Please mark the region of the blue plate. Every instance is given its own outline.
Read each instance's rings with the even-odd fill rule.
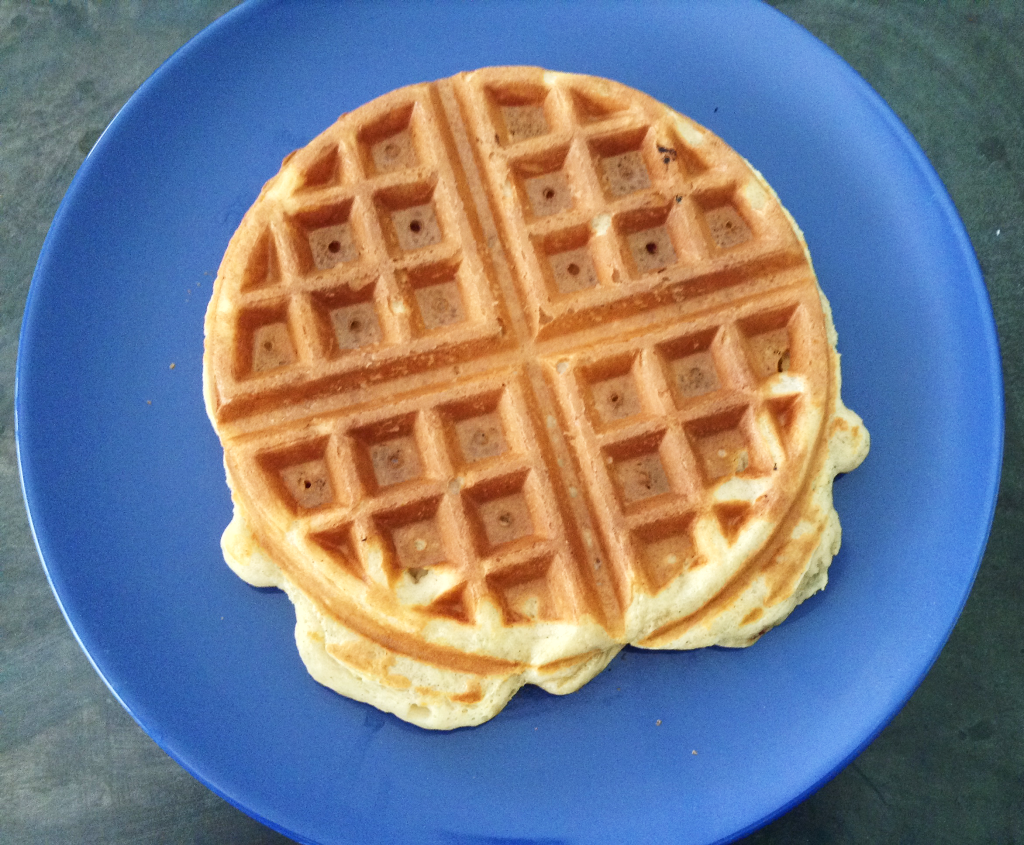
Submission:
[[[142,727],[187,770],[243,810],[301,841],[324,843],[641,842],[713,843],[750,831],[817,788],[868,743],[909,697],[943,646],[969,591],[991,526],[1001,460],[1003,407],[998,348],[990,307],[970,243],[944,188],[907,130],[855,72],[813,37],[765,5],[719,1],[690,3],[432,4],[256,2],[233,11],[182,49],[139,90],[104,134],[74,180],[45,243],[26,306],[17,370],[17,440],[26,501],[42,560],[67,619],[100,674]],[[447,734],[423,731],[321,688],[303,670],[292,638],[293,610],[283,594],[248,588],[223,564],[217,540],[231,513],[218,442],[204,414],[200,387],[204,312],[222,253],[242,215],[288,151],[304,144],[342,113],[396,86],[492,64],[532,64],[611,77],[653,94],[721,135],[765,174],[804,229],[839,330],[846,403],[865,417],[873,448],[864,466],[835,483],[845,537],[827,589],[751,649],[652,654],[629,649],[582,691],[561,699],[527,687],[488,725]]]

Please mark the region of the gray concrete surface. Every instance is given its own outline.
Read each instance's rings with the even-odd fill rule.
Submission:
[[[773,4],[835,49],[876,88],[916,136],[957,203],[979,257],[992,299],[1003,352],[1007,404],[1005,465],[993,532],[973,593],[945,650],[911,701],[859,758],[810,798],[742,842],[748,845],[842,845],[849,843],[1024,845],[1024,581],[1021,564],[1024,483],[1024,2],[869,3],[858,0],[785,0]],[[186,40],[233,5],[229,0],[183,3],[0,0],[0,843],[278,843],[288,841],[215,797],[162,753],[115,701],[75,643],[50,592],[29,533],[18,481],[13,430],[13,388],[19,326],[33,268],[51,219],[79,164],[108,121],[148,75]]]

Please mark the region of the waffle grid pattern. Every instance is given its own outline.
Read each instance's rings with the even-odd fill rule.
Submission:
[[[241,437],[233,448],[264,489],[249,496],[299,524],[334,578],[433,616],[472,624],[489,598],[506,623],[577,618],[600,602],[601,583],[616,594],[605,624],[620,625],[630,583],[638,581],[652,594],[738,537],[755,505],[779,479],[804,472],[818,424],[805,400],[821,346],[816,286],[788,221],[735,155],[702,152],[687,124],[650,113],[606,90],[589,90],[558,77],[508,84],[499,73],[479,72],[450,84],[468,135],[478,139],[473,164],[458,158],[436,86],[417,86],[345,118],[358,126],[346,135],[329,132],[297,158],[292,177],[265,196],[250,232],[229,374],[217,380],[225,420],[286,402],[292,393],[319,381],[324,396],[381,382],[377,410],[316,408],[299,427]],[[471,379],[390,395],[388,385],[413,372],[443,374],[459,363],[478,366]],[[472,206],[464,170],[477,167],[487,191],[486,208]],[[724,319],[716,292],[757,285]],[[487,214],[496,222],[501,244],[479,237]],[[653,315],[639,331],[615,331],[644,314]],[[554,433],[569,421],[579,432],[568,439]],[[500,352],[519,363],[487,365]],[[513,288],[501,282],[503,261]]]

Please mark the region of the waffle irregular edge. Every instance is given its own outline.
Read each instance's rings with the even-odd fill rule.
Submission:
[[[298,651],[315,680],[428,729],[474,725],[493,717],[525,682],[565,694],[588,682],[627,642],[650,649],[749,645],[825,584],[841,535],[831,496],[834,476],[860,465],[870,442],[862,421],[842,404],[836,333],[801,233],[761,175],[712,133],[641,93],[606,80],[528,68],[490,68],[389,93],[348,115],[286,161],[247,214],[227,249],[207,315],[204,390],[208,412],[222,442],[236,513],[221,542],[226,560],[244,581],[284,589],[296,606]]]

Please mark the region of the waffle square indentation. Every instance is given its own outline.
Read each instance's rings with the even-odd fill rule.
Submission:
[[[628,103],[605,94],[597,94],[593,92],[585,92],[574,89],[570,89],[571,100],[576,121],[583,125],[591,124],[605,120],[623,111],[629,107]]]
[[[352,199],[325,205],[306,208],[292,216],[291,221],[297,236],[296,249],[303,273],[313,273],[331,269],[339,265],[356,261],[360,254],[358,239],[352,219]]]
[[[417,166],[418,160],[410,131],[407,128],[373,144],[371,148],[371,155],[377,171],[383,173]]]
[[[410,103],[399,107],[362,128],[358,136],[358,140],[364,166],[368,174],[375,175],[393,172],[418,166],[420,162],[414,135],[413,120],[414,105]]]
[[[643,274],[655,272],[676,263],[678,259],[674,246],[666,226],[660,225],[627,234],[626,239],[632,260],[639,273]]]
[[[234,366],[237,377],[243,378],[248,376],[261,375],[296,363],[298,357],[290,326],[287,300],[277,304],[242,310],[238,318],[238,335],[239,339]]]
[[[523,183],[533,214],[537,217],[545,217],[572,208],[573,200],[568,178],[562,170],[556,171],[525,179]]]
[[[602,174],[602,181],[610,197],[617,197],[627,195],[650,187],[651,183],[643,158],[639,151],[630,151],[618,155],[610,156],[601,159]]]
[[[411,300],[413,315],[413,330],[419,334],[427,334],[465,322],[468,318],[468,305],[463,288],[461,263],[444,261],[436,264],[420,265],[401,272],[399,278],[405,294]]]
[[[318,509],[334,503],[336,493],[327,456],[328,441],[325,436],[300,443],[283,451],[263,453],[256,460],[271,487],[285,506],[294,513]]]
[[[374,300],[376,284],[371,282],[356,286],[345,286],[312,294],[311,300],[321,344],[329,358],[351,350],[379,343],[385,338]]]
[[[745,472],[754,461],[743,422],[747,409],[741,407],[701,420],[697,420],[687,424],[687,431],[707,482],[713,482],[726,476]]]
[[[386,243],[393,257],[399,259],[410,253],[441,242],[444,237],[441,221],[435,205],[433,184],[425,183],[396,186],[379,192],[375,198]]]
[[[329,311],[337,349],[348,350],[379,343],[383,337],[381,328],[375,308],[371,302],[362,302],[343,306]]]
[[[634,532],[634,543],[637,550],[641,566],[652,591],[657,592],[696,562],[696,552],[690,533],[690,517],[682,517],[643,527]]]
[[[282,278],[281,268],[276,239],[272,231],[268,228],[258,237],[246,264],[242,277],[241,288],[244,292],[278,284]]]
[[[351,225],[347,222],[311,230],[308,235],[310,248],[314,264],[318,270],[329,269],[339,264],[346,263],[356,260],[359,254]]]
[[[569,176],[565,168],[567,148],[561,147],[515,161],[512,166],[513,175],[525,200],[524,206],[536,218],[547,217],[570,209],[575,205]]]
[[[448,558],[442,534],[435,518],[431,517],[391,528],[391,539],[399,565],[406,570],[431,567],[444,563]]]
[[[595,263],[588,244],[590,234],[584,226],[550,234],[542,242],[538,251],[549,289],[553,295],[571,294],[598,286],[599,279]]]
[[[542,136],[548,132],[549,128],[544,110],[541,105],[527,104],[523,105],[510,105],[502,106],[501,110],[508,138],[512,141],[517,141]]]
[[[418,447],[412,435],[404,435],[373,444],[369,448],[370,458],[377,484],[382,488],[420,477],[422,473]]]
[[[683,399],[691,399],[717,390],[720,386],[713,357],[710,350],[702,350],[677,359],[671,362],[673,385]]]
[[[448,450],[454,464],[458,467],[466,467],[510,454],[515,451],[506,430],[504,393],[503,389],[496,389],[443,406],[439,409],[448,440]]]
[[[404,251],[411,251],[441,242],[442,236],[440,226],[432,203],[422,204],[392,211],[391,220],[399,248]]]
[[[556,289],[559,293],[566,294],[597,287],[598,282],[597,271],[588,247],[585,246],[550,255],[549,260]]]
[[[591,147],[597,162],[598,177],[604,192],[609,199],[615,199],[647,189],[651,187],[651,177],[641,148],[647,133],[647,127],[640,127],[613,135],[591,140]]]
[[[765,379],[782,372],[787,372],[793,364],[791,352],[792,341],[789,325],[794,312],[793,307],[779,311],[756,315],[741,322],[740,327],[745,337],[750,366],[758,378]]]
[[[252,340],[252,372],[261,373],[294,363],[296,359],[296,354],[291,339],[287,323],[282,321],[262,325],[254,330]]]
[[[713,329],[693,336],[686,337],[663,344],[659,351],[666,364],[666,376],[676,404],[680,408],[695,399],[720,389],[722,385],[712,347],[717,330]]]
[[[626,507],[672,492],[673,488],[663,462],[660,447],[665,432],[661,431],[631,441],[615,444],[606,448],[606,463],[610,464],[610,473],[621,502]]]
[[[430,331],[463,322],[465,318],[465,311],[459,286],[455,279],[416,288],[415,295],[418,313],[425,329]]]
[[[777,433],[785,449],[789,451],[792,447],[794,435],[797,429],[799,419],[803,408],[803,404],[799,396],[787,396],[769,400],[766,404],[767,409],[775,424]]]
[[[659,454],[655,451],[618,461],[614,465],[617,483],[623,499],[626,504],[670,492],[671,488]]]
[[[464,499],[474,532],[477,549],[483,555],[489,555],[518,541],[525,541],[535,537],[537,529],[526,472],[518,472],[511,475],[485,481],[465,491]]]
[[[642,411],[642,407],[634,378],[628,373],[623,375],[610,378],[593,384],[591,389],[595,408],[599,418],[606,423],[622,420],[638,414]]]
[[[673,239],[670,215],[672,211],[670,204],[660,207],[639,209],[617,215],[615,224],[623,257],[632,276],[639,277],[660,271],[676,264],[679,260]]]
[[[430,602],[428,611],[431,615],[444,617],[463,622],[471,622],[473,617],[471,601],[465,584],[461,583],[455,587],[440,594]],[[425,580],[429,583],[436,574],[439,581],[445,576],[438,568],[426,570],[418,583],[422,585]]]
[[[713,241],[719,249],[728,249],[745,243],[753,238],[753,232],[738,211],[731,205],[724,205],[704,211],[704,218]]]
[[[578,370],[578,378],[595,426],[600,428],[621,422],[641,414],[644,410],[641,394],[633,372],[637,356],[630,354],[582,366]]]
[[[488,86],[485,90],[492,121],[496,132],[496,139],[501,145],[506,146],[548,134],[552,127],[544,105],[549,91],[543,86],[527,83],[513,83],[508,85]]]
[[[500,414],[496,411],[456,421],[454,427],[462,458],[467,463],[472,463],[501,455],[508,451],[508,447]]]
[[[406,414],[400,417],[387,420],[349,432],[354,440],[357,471],[368,490],[374,492],[423,477],[425,470],[424,463],[416,432],[416,414]]]
[[[297,505],[303,509],[314,509],[333,502],[334,495],[326,462],[322,459],[315,459],[280,469],[280,475],[285,487]]]
[[[536,620],[554,620],[560,617],[561,592],[554,560],[550,557],[541,557],[522,564],[511,566],[490,574],[486,579],[488,587],[500,606],[505,624],[527,623]]]
[[[521,490],[507,495],[479,503],[477,512],[489,546],[494,548],[533,534],[533,523],[531,513],[525,497]]]
[[[431,568],[449,567],[452,563],[452,549],[449,544],[451,527],[447,522],[441,500],[435,497],[416,501],[392,510],[379,512],[372,519],[372,524],[383,544],[382,573],[392,585],[400,589],[404,581],[406,588],[415,586]],[[434,579],[433,585],[425,585],[447,590],[453,583],[450,574],[442,579]],[[430,590],[413,590],[413,593],[428,601],[437,596],[422,595]]]
[[[340,184],[342,178],[341,161],[337,146],[331,144],[313,153],[312,162],[305,166],[301,174],[300,191],[310,191],[329,187]]]
[[[334,566],[360,580],[367,581],[367,574],[356,551],[357,544],[353,540],[353,526],[350,522],[340,527],[329,529],[312,534],[310,538]]]
[[[743,530],[753,510],[749,503],[740,501],[741,502],[726,502],[714,507],[714,514],[719,523],[723,536],[731,545]]]

